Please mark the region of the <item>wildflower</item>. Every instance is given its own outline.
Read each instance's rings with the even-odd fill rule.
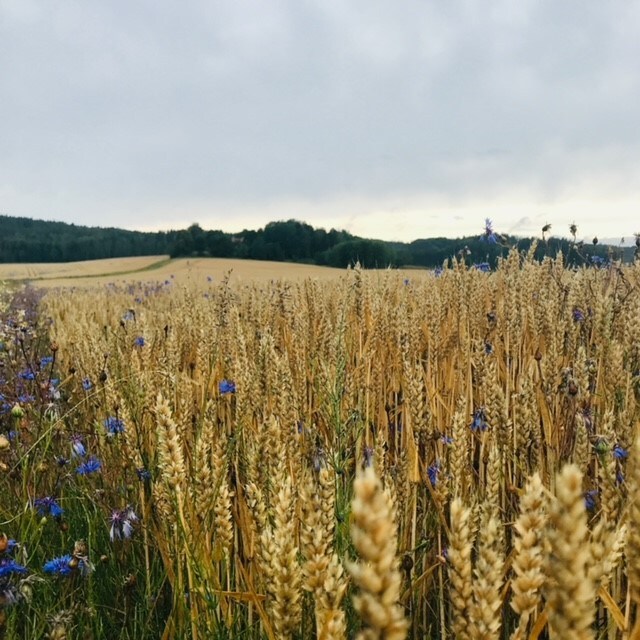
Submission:
[[[0,581],[0,601],[5,608],[17,604],[23,597],[18,587],[6,579]]]
[[[81,437],[76,435],[71,438],[71,444],[73,451],[74,455],[80,457],[84,457],[86,454],[86,449]]]
[[[213,278],[211,276],[207,276],[207,282],[212,282]]]
[[[407,278],[406,277],[403,281],[403,283],[406,287],[407,286],[410,284],[410,280]]]
[[[484,407],[479,407],[474,413],[472,422],[470,426],[471,430],[475,432],[483,432],[487,430],[489,426],[486,421],[486,416]]]
[[[4,533],[0,535],[0,554],[10,554],[19,545],[15,540],[8,538]]]
[[[434,270],[434,274],[436,277],[440,277],[443,273],[443,271],[444,271],[442,267],[436,267]]]
[[[485,273],[491,272],[491,268],[488,262],[480,262],[482,263],[477,263],[473,265],[474,268],[479,271]]]
[[[145,346],[145,340],[143,336],[139,336],[135,338],[134,342],[134,346],[138,348],[141,348]]]
[[[82,386],[85,391],[88,391],[94,386],[89,378],[84,378],[82,381]]]
[[[81,464],[77,467],[76,472],[79,475],[88,475],[99,471],[102,465],[100,461],[96,458],[92,456],[85,462]]]
[[[319,446],[315,448],[315,449],[312,455],[312,465],[316,473],[319,473],[321,469],[326,466],[325,459],[325,451],[323,447]]]
[[[585,320],[585,315],[583,311],[579,308],[575,307],[572,312],[572,315],[574,322],[581,322]]]
[[[494,232],[491,219],[487,218],[485,220],[484,234],[480,238],[481,240],[490,244],[498,244],[498,238],[495,232]]]
[[[35,379],[35,373],[30,369],[26,369],[18,374],[19,376],[22,380],[31,381]]]
[[[591,262],[594,267],[598,268],[602,267],[606,265],[606,260],[602,257],[597,255],[593,255],[592,257],[591,255]]]
[[[62,467],[66,466],[69,462],[69,459],[66,458],[62,456],[55,456],[54,460],[55,460],[56,464],[58,467]]]
[[[117,434],[125,432],[125,426],[123,421],[116,416],[110,416],[104,421],[104,425],[107,430],[109,436],[113,436]]]
[[[440,439],[441,442],[446,445],[451,445],[453,442],[454,441],[452,437],[446,435],[442,435]]]
[[[40,367],[43,368],[53,363],[53,356],[45,356],[40,359]]]
[[[585,508],[589,511],[595,510],[598,491],[596,490],[591,490],[584,493],[583,495],[585,503]]]
[[[494,352],[493,346],[490,342],[486,341],[484,343],[484,349],[485,355],[490,355]]]
[[[131,321],[135,321],[136,317],[135,310],[131,309],[129,309],[124,313],[122,317],[122,321],[126,322]]]
[[[152,477],[150,472],[143,467],[136,469],[136,473],[140,481],[151,480]]]
[[[440,464],[437,460],[435,463],[428,467],[427,471],[430,482],[432,487],[435,488],[437,484],[438,478],[440,471]]]
[[[227,394],[236,392],[236,386],[235,382],[225,379],[219,382],[219,390],[220,394]]]
[[[34,506],[40,516],[44,516],[49,515],[55,518],[59,518],[64,513],[64,509],[60,506],[55,498],[48,496],[39,498],[34,501]]]
[[[623,472],[621,470],[617,470],[616,475],[616,483],[617,485],[621,485],[624,483],[625,479]]]
[[[618,443],[613,447],[613,455],[616,459],[621,460],[628,458],[629,454],[628,450],[624,448]]]
[[[43,567],[43,572],[50,574],[62,576],[69,576],[72,572],[72,565],[73,557],[67,554],[67,555],[55,558],[46,562]]]
[[[0,560],[0,578],[2,578],[16,573],[20,573],[22,574],[27,572],[27,568],[15,562],[12,558],[6,558],[6,557]]]
[[[134,525],[139,519],[130,505],[124,509],[113,511],[110,519],[111,523],[110,534],[110,539],[112,542],[117,539],[117,540],[130,539],[134,530]]]

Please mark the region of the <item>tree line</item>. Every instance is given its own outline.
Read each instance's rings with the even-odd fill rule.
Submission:
[[[454,239],[442,237],[416,240],[410,243],[391,242],[361,238],[344,231],[333,229],[327,231],[296,220],[271,222],[261,229],[229,233],[218,230],[206,230],[194,223],[188,229],[156,232],[143,232],[109,228],[90,227],[2,215],[0,219],[0,263],[29,262],[65,262],[118,257],[168,254],[172,257],[217,257],[294,262],[340,267],[359,262],[364,268],[409,267],[438,267],[453,257],[462,258],[469,263],[494,267],[500,257],[504,257],[512,245],[528,252],[533,239],[501,236],[499,243],[489,243],[483,235]],[[578,249],[570,240],[552,237],[538,243],[536,258],[563,252],[568,263],[578,264],[606,259],[610,248],[602,246]]]

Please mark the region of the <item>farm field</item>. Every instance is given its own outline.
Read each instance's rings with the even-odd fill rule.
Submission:
[[[138,271],[167,260],[169,256],[145,256],[143,257],[130,257],[63,263],[30,263],[0,264],[0,280],[34,280],[71,277],[75,279],[84,276],[99,276],[103,274],[116,274],[125,272]]]
[[[0,638],[27,638],[462,639],[618,639],[640,637],[640,440],[640,264],[566,269],[560,257],[542,261],[514,251],[490,274],[458,262],[439,272],[366,271],[204,259],[173,261],[156,269],[117,278],[67,282],[75,288],[40,291],[28,286],[11,299],[0,327]],[[63,288],[63,279],[41,282]]]
[[[33,279],[33,284],[44,288],[71,286],[76,287],[101,286],[106,284],[163,283],[168,280],[181,284],[207,284],[213,281],[221,281],[228,273],[231,282],[251,282],[277,280],[283,278],[295,280],[307,278],[333,278],[344,273],[344,270],[313,265],[220,258],[181,258],[170,260],[166,255],[153,257],[100,260],[66,264],[18,265],[0,265],[0,279]]]

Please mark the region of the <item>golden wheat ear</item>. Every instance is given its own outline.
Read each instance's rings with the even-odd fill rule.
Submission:
[[[360,592],[352,598],[354,607],[360,616],[364,627],[355,638],[359,640],[378,638],[386,640],[404,640],[409,626],[399,602],[401,577],[396,556],[397,534],[390,498],[383,488],[373,466],[369,466],[355,479],[352,512],[351,539],[360,558],[360,562],[347,562],[347,568]]]

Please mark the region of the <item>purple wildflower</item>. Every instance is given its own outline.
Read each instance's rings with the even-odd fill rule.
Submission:
[[[141,348],[145,346],[145,340],[143,336],[139,336],[135,338],[134,342],[134,346],[138,348]]]
[[[494,232],[491,219],[487,218],[486,217],[484,231],[480,239],[485,242],[487,242],[490,244],[498,244],[498,239],[496,233]]]
[[[475,432],[483,432],[487,430],[489,426],[486,421],[486,416],[484,407],[479,407],[474,413],[472,422],[470,426],[471,430]]]
[[[127,506],[125,509],[113,511],[110,519],[111,524],[110,533],[110,539],[113,543],[114,540],[127,540],[131,538],[134,530],[134,525],[140,520],[131,506]]]
[[[482,263],[477,263],[473,265],[474,268],[479,271],[483,273],[489,273],[491,270],[490,264],[487,262],[480,262]]]
[[[80,457],[84,457],[86,454],[86,449],[81,437],[76,435],[71,438],[71,444],[73,451],[74,455]]]
[[[82,382],[82,386],[85,391],[89,391],[93,386],[93,385],[92,381],[88,378],[84,378]]]

